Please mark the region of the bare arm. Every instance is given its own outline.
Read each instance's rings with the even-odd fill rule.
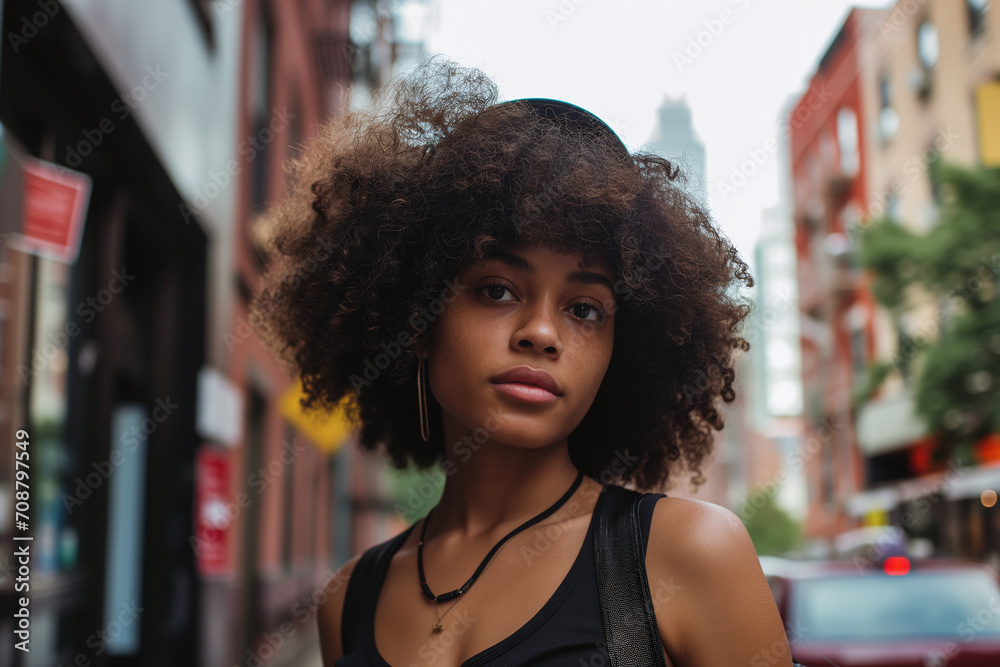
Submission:
[[[792,663],[785,630],[750,537],[738,516],[724,507],[696,499],[666,497],[659,500],[653,514],[646,560],[647,572],[657,620],[664,645],[675,667],[714,667],[718,665],[748,665],[752,667],[791,667]]]
[[[335,661],[343,655],[343,650],[341,638],[341,622],[343,606],[348,582],[352,571],[362,554],[358,554],[343,564],[325,584],[326,599],[319,604],[317,612],[317,619],[321,652],[324,667],[332,667]]]

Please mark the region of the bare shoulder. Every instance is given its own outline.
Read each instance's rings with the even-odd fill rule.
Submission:
[[[733,566],[732,557],[751,558],[757,564],[756,553],[749,535],[741,519],[734,512],[718,504],[691,498],[666,496],[657,501],[651,521],[648,550],[653,550],[659,554],[669,554],[676,565],[688,565],[696,567],[710,567],[714,565]]]
[[[343,606],[348,583],[352,572],[363,554],[357,554],[342,565],[327,581],[324,586],[325,597],[320,602],[317,612],[317,620],[323,664],[328,667],[343,655],[341,639],[341,622]]]
[[[696,667],[721,664],[792,665],[783,624],[762,570],[752,541],[740,517],[726,507],[696,499],[666,496],[657,500],[651,523],[646,559],[647,574],[661,636],[670,658],[677,667]]]

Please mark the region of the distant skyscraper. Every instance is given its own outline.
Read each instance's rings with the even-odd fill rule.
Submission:
[[[683,96],[676,100],[666,96],[658,109],[658,124],[646,146],[657,154],[676,163],[687,178],[686,190],[704,202],[706,198],[705,181],[705,170],[706,158],[704,145],[694,132],[690,108]]]

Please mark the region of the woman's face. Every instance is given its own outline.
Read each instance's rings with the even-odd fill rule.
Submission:
[[[431,392],[442,406],[447,451],[468,451],[470,442],[463,437],[473,435],[472,448],[489,440],[519,448],[539,448],[561,441],[579,424],[594,401],[612,356],[615,306],[613,286],[616,278],[604,257],[590,267],[581,267],[582,255],[567,255],[525,246],[515,246],[477,263],[464,266],[457,275],[454,287],[457,295],[430,324],[425,345],[420,348],[427,356],[427,375]],[[557,386],[554,394],[524,382],[498,382],[496,377],[518,367],[545,371]]]

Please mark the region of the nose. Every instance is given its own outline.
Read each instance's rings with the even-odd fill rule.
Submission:
[[[563,349],[559,333],[560,320],[553,307],[540,301],[533,306],[523,310],[524,318],[517,329],[513,332],[512,341],[520,348],[528,348],[545,352],[550,355],[559,355]]]

